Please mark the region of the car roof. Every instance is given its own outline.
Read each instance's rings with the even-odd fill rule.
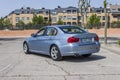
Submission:
[[[45,26],[48,27],[68,27],[66,26],[72,27],[74,25],[52,25],[50,26]]]

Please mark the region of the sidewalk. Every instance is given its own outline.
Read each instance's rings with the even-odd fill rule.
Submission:
[[[120,46],[111,45],[107,44],[107,45],[102,44],[101,47],[102,48],[106,49],[116,54],[120,55]]]
[[[27,36],[25,37],[32,35],[30,34],[35,33],[39,30],[6,30],[8,31],[4,30],[0,30],[0,36],[2,37],[6,36],[7,37],[11,36],[11,37],[15,36],[13,37],[18,36]],[[120,28],[117,28],[113,29],[108,29],[107,32],[108,37],[120,37]],[[89,29],[88,31],[92,33],[96,33],[99,37],[103,37],[104,35],[104,29]]]
[[[103,48],[115,53],[120,55],[120,46],[118,44],[118,40],[120,40],[120,36],[115,35],[113,36],[107,37],[107,45],[104,44],[104,37],[100,37],[101,48]]]

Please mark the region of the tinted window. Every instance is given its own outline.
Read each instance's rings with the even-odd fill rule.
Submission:
[[[55,36],[57,34],[57,30],[54,28],[48,28],[46,32],[46,36]]]
[[[37,36],[43,36],[45,32],[45,28],[40,29],[37,33],[36,32]]]
[[[65,27],[59,27],[64,33],[73,34],[78,34],[86,32],[87,31],[85,31],[82,29],[78,27],[72,27],[74,26],[70,27],[72,26],[69,26]]]

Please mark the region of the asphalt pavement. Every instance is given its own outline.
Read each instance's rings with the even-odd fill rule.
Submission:
[[[103,44],[101,49],[100,52],[94,54],[90,57],[89,58],[77,57],[63,57],[65,58],[61,61],[54,61],[48,56],[37,54],[34,53],[26,55],[23,51],[22,48],[22,43],[25,38],[0,38],[0,80],[120,80],[120,55],[113,51],[110,51],[108,48],[106,49]],[[119,47],[118,48],[119,50]]]

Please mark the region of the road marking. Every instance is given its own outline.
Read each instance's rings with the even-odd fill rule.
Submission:
[[[10,64],[6,66],[0,70],[0,72],[1,72],[7,69],[11,66],[13,65]]]

